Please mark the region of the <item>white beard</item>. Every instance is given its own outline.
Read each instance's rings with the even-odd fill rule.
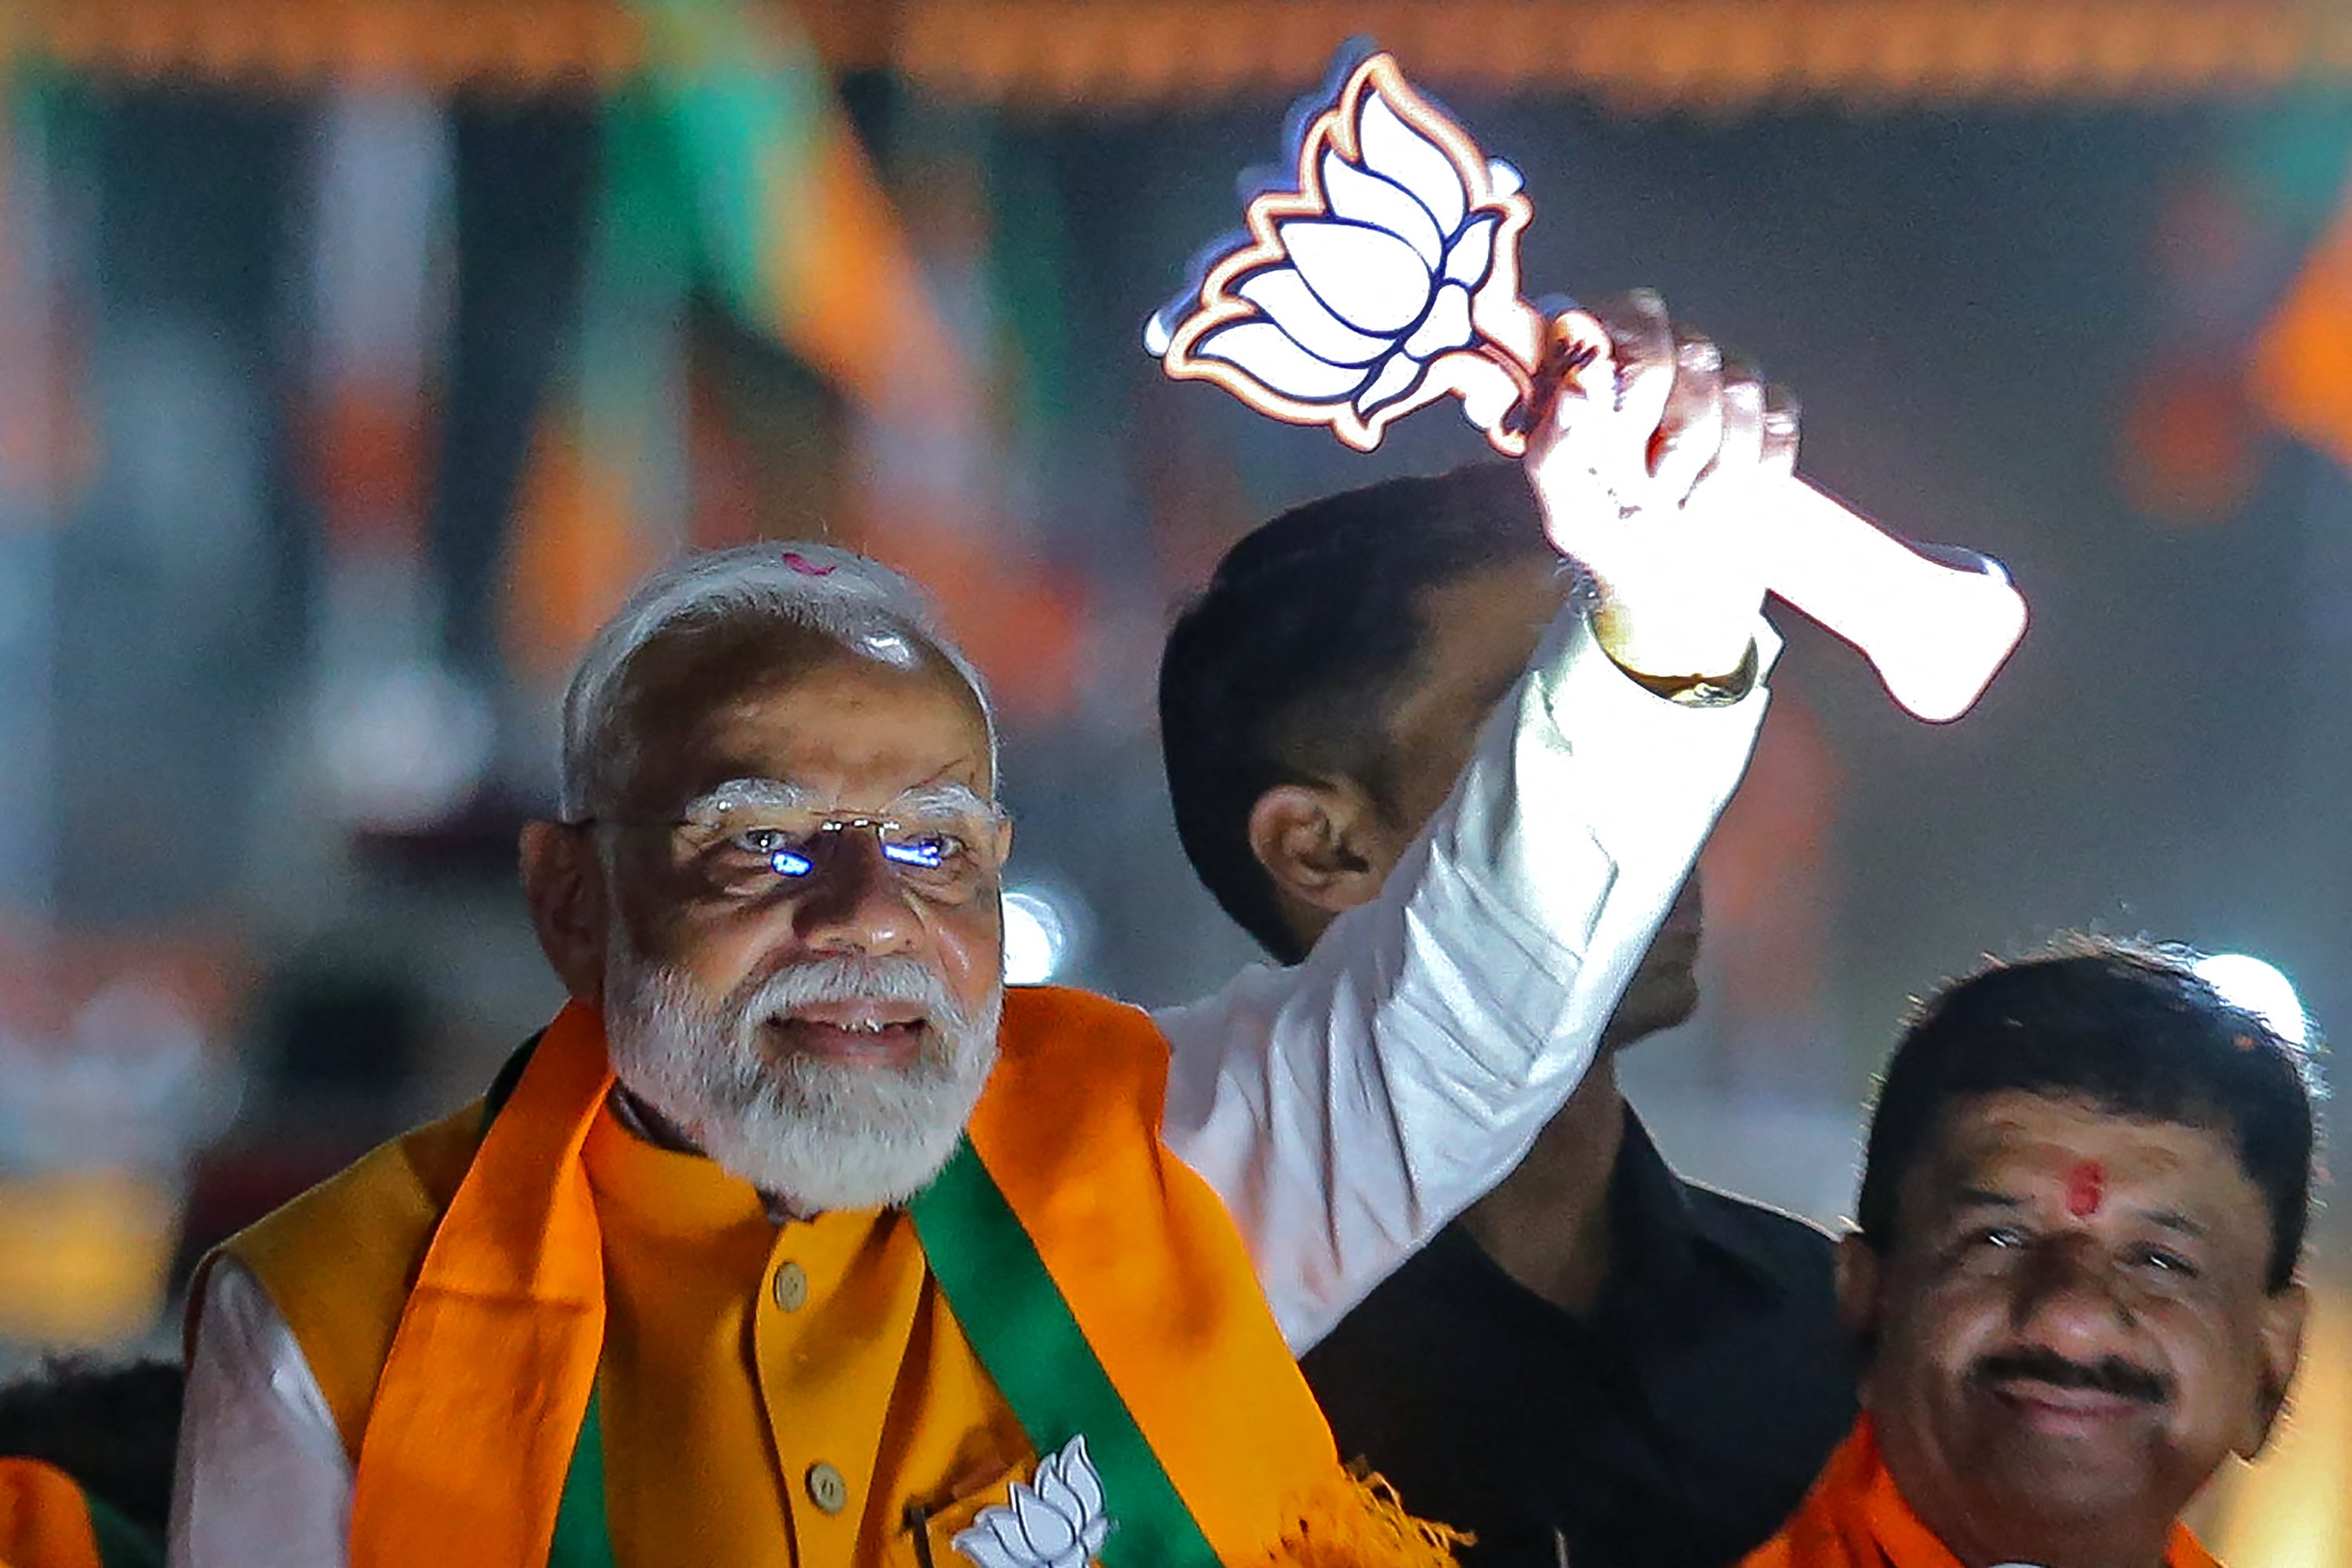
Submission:
[[[935,973],[911,958],[822,958],[793,964],[745,991],[713,1002],[675,967],[646,960],[616,923],[609,943],[604,1012],[609,1055],[620,1082],[725,1169],[805,1215],[899,1205],[928,1184],[952,1154],[995,1059],[1003,987],[993,986],[979,1017],[965,1016]],[[761,1050],[760,1031],[767,1020],[814,1003],[852,1001],[897,1002],[920,1006],[929,1021],[918,1059],[904,1068],[862,1068],[793,1053],[778,1060]]]

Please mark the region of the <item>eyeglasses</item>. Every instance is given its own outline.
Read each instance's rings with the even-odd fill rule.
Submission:
[[[717,850],[723,862],[747,856],[777,878],[794,882],[814,879],[838,857],[853,837],[871,836],[884,863],[901,882],[924,896],[948,901],[969,897],[997,870],[995,847],[1002,818],[971,817],[904,821],[888,818],[780,814],[774,818],[734,826]]]
[[[612,818],[585,820],[574,826],[657,826],[667,830],[674,860],[718,894],[745,896],[819,878],[861,838],[871,837],[885,867],[908,890],[932,902],[961,903],[981,891],[1001,868],[1002,828],[1008,818],[1002,807],[960,790],[939,801],[907,803],[888,816],[843,815],[762,800],[714,795],[673,821],[632,823]]]

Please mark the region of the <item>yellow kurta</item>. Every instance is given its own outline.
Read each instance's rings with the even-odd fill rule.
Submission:
[[[836,1214],[774,1226],[752,1188],[703,1157],[657,1149],[620,1127],[608,1108],[598,1115],[583,1152],[604,1240],[608,1315],[600,1378],[609,1526],[619,1568],[921,1568],[909,1510],[922,1510],[932,1563],[951,1563],[948,1539],[1035,1466],[1030,1444],[951,1316],[903,1210]],[[392,1143],[227,1248],[256,1269],[303,1346],[354,1461],[374,1388],[419,1260],[479,1141],[478,1104]],[[334,1269],[333,1291],[283,1288],[325,1265]]]
[[[617,1561],[625,1568],[690,1568],[787,1563],[917,1568],[910,1508],[929,1514],[933,1563],[947,1563],[946,1539],[1035,1464],[1030,1445],[948,1310],[903,1210],[838,1214],[778,1226],[768,1222],[752,1190],[704,1158],[660,1150],[627,1133],[605,1112],[583,1151],[604,1237],[608,1318],[601,1379],[609,1520]]]

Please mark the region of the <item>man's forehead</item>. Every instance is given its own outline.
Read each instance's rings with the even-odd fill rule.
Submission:
[[[988,809],[994,792],[985,738],[927,733],[910,738],[889,727],[870,727],[850,721],[840,733],[811,735],[793,728],[780,742],[753,731],[703,734],[664,759],[646,759],[632,789],[636,809],[691,821],[729,808],[825,812],[880,816],[914,811]]]
[[[893,650],[869,651],[805,628],[767,626],[701,634],[687,633],[648,645],[644,661],[630,672],[621,726],[637,757],[631,794],[647,807],[675,807],[736,779],[761,778],[783,786],[873,797],[951,779],[983,793],[993,787],[988,721],[968,682],[941,658],[907,658],[903,641]]]
[[[2122,1114],[2082,1100],[2014,1090],[1957,1100],[1941,1118],[1936,1158],[1927,1163],[1939,1196],[1948,1202],[1965,1193],[2032,1188],[2035,1192],[2079,1193],[2086,1170],[2095,1170],[2102,1188],[2179,1189],[2230,1181],[2249,1186],[2227,1135],[2199,1125]]]
[[[882,624],[839,632],[778,617],[748,616],[728,620],[677,625],[653,635],[631,656],[622,677],[626,699],[699,698],[718,702],[749,690],[780,688],[837,666],[861,666],[933,680],[978,704],[963,676],[937,646]]]

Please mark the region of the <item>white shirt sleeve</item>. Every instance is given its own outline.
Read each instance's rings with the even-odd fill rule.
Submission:
[[[326,1399],[293,1334],[255,1276],[234,1258],[220,1258],[209,1268],[189,1370],[176,1460],[168,1552],[168,1568],[342,1568],[347,1563],[353,1471]]]
[[[1234,1217],[1286,1341],[1302,1354],[1399,1263],[1514,1167],[1591,1065],[1604,1025],[1745,767],[1766,709],[1762,684],[1738,703],[1709,710],[1672,704],[1625,677],[1572,607],[1553,622],[1521,682],[1489,718],[1457,786],[1370,904],[1340,916],[1297,968],[1251,967],[1212,997],[1155,1015],[1173,1048],[1163,1134],[1171,1149],[1219,1194]],[[1759,616],[1756,635],[1760,670],[1777,656],[1780,641]]]

